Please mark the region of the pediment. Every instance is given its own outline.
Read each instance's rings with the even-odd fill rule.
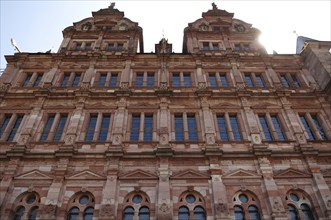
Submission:
[[[252,106],[253,109],[262,109],[273,108],[277,108],[281,107],[273,103],[266,102],[262,102],[257,104]]]
[[[49,175],[42,172],[38,170],[33,170],[28,172],[27,172],[19,175],[14,178],[14,179],[21,180],[53,180],[52,176]]]
[[[287,168],[289,169],[278,171],[274,176],[274,178],[290,178],[288,179],[293,178],[309,178],[312,176],[309,174],[305,173],[301,171],[290,168]]]
[[[93,172],[88,170],[84,170],[84,171],[79,172],[68,177],[65,178],[68,180],[102,180],[106,179],[106,177]]]
[[[246,170],[240,169],[239,170],[233,171],[223,176],[222,179],[234,179],[232,178],[239,179],[237,178],[246,179],[260,179],[261,177],[262,176],[254,172]]]
[[[229,102],[225,102],[223,103],[219,103],[215,105],[211,105],[211,108],[236,108],[240,107],[239,105],[230,103]]]
[[[119,176],[119,179],[124,180],[133,180],[148,179],[157,180],[158,178],[159,177],[154,174],[144,171],[140,169],[130,172],[124,174]]]
[[[170,177],[172,178],[169,179],[209,179],[210,177],[210,176],[200,172],[195,171],[190,169],[191,170],[187,170],[180,172],[177,173]]]

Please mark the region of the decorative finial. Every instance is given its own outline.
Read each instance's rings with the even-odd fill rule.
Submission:
[[[113,2],[111,3],[109,8],[114,9],[115,5],[115,2]]]
[[[212,4],[213,10],[217,10],[218,9],[216,4],[213,2]]]

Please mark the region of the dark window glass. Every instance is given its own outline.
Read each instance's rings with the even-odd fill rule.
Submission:
[[[140,123],[140,115],[133,115],[132,118],[131,132],[130,136],[130,140],[133,141],[138,141],[139,139]]]
[[[178,73],[174,73],[172,76],[172,86],[175,87],[180,87],[180,74]]]
[[[102,120],[101,122],[100,131],[98,139],[100,141],[106,141],[107,139],[108,132],[110,121],[110,115],[103,114]]]
[[[219,49],[218,43],[214,43],[212,44],[213,48],[214,51],[218,51]]]
[[[190,87],[191,85],[191,74],[187,73],[183,74],[184,83],[184,87]]]
[[[88,126],[86,133],[86,135],[85,140],[88,141],[93,141],[93,138],[95,130],[97,119],[97,115],[91,115],[90,118]]]
[[[33,87],[37,87],[41,85],[38,84],[40,84],[42,77],[42,75],[40,74],[38,74],[33,84]]]
[[[83,220],[92,220],[93,219],[93,215],[94,209],[95,208],[89,207],[84,211]]]
[[[295,207],[292,205],[288,205],[288,207],[290,215],[290,220],[299,220],[299,216],[297,211]]]
[[[235,218],[235,220],[245,220],[243,208],[239,206],[234,206]]]
[[[239,200],[243,203],[247,203],[248,201],[248,197],[244,194],[240,194],[239,196]]]
[[[299,197],[297,194],[293,193],[291,193],[290,196],[291,200],[297,202],[298,202],[300,198]]]
[[[289,87],[289,83],[285,75],[280,75],[280,79],[283,86],[287,88]]]
[[[229,117],[232,130],[235,142],[236,141],[240,141],[241,139],[240,129],[239,128],[237,118],[236,116],[231,116]]]
[[[148,207],[143,207],[139,209],[139,220],[149,220],[150,218],[150,212]]]
[[[245,51],[247,51],[247,52],[251,50],[250,45],[246,44],[243,45]]]
[[[109,51],[113,51],[114,49],[114,44],[108,44],[106,50]]]
[[[85,50],[88,51],[92,50],[92,43],[86,43],[85,46]]]
[[[122,43],[118,43],[117,46],[117,50],[119,51],[124,49],[124,44]]]
[[[248,209],[250,217],[251,220],[259,220],[261,219],[260,216],[258,208],[252,205],[248,207]]]
[[[147,86],[154,86],[154,73],[148,73],[147,76]]]
[[[312,130],[309,125],[305,117],[304,116],[300,116],[300,119],[307,133],[310,140],[315,140],[315,138],[313,134]]]
[[[12,116],[7,116],[7,114],[4,118],[3,122],[1,126],[0,133],[0,138],[1,138],[10,121],[11,117]]]
[[[263,79],[261,75],[256,75],[256,80],[257,86],[261,88],[265,87],[265,85]]]
[[[26,202],[29,204],[31,204],[36,201],[36,195],[32,193],[27,197]]]
[[[271,119],[273,124],[278,137],[278,140],[282,140],[281,141],[285,140],[285,138],[282,130],[278,119],[277,116],[271,116]]]
[[[191,204],[195,202],[196,200],[195,196],[191,195],[187,195],[185,199],[187,201],[185,202],[191,203]]]
[[[183,120],[183,116],[181,115],[175,115],[175,131],[176,141],[184,141],[184,133]]]
[[[135,86],[143,86],[143,80],[144,76],[143,73],[137,73],[136,75],[136,79]]]
[[[49,116],[43,130],[43,132],[40,138],[40,141],[44,141],[48,139],[47,138],[49,134],[51,128],[54,121],[55,117],[56,116],[53,115]]]
[[[227,129],[224,116],[217,116],[218,128],[219,128],[220,136],[221,140],[224,141],[228,141],[229,139],[227,131]]]
[[[23,87],[27,87],[32,76],[31,74],[27,74],[25,78],[23,83]]]
[[[205,51],[209,50],[209,42],[203,42],[203,50]]]
[[[17,208],[15,212],[15,215],[13,219],[16,220],[21,220],[22,216],[24,215],[25,209],[23,206],[21,206]]]
[[[102,87],[105,86],[107,75],[108,74],[100,74],[99,81],[98,82],[98,86]]]
[[[292,81],[293,83],[293,87],[295,88],[299,88],[301,86],[300,83],[297,78],[294,74],[291,74]]]
[[[304,220],[313,220],[315,219],[310,208],[307,204],[301,204],[300,208],[303,213],[304,217]]]
[[[37,216],[38,208],[39,207],[33,207],[30,211],[28,215],[28,220],[35,220]]]
[[[213,87],[217,87],[217,82],[216,75],[214,74],[209,74],[209,78],[210,86]]]
[[[220,75],[221,81],[222,88],[223,87],[228,87],[228,83],[226,75]]]
[[[234,47],[235,52],[236,51],[240,51],[241,49],[241,48],[240,44],[235,44]]]
[[[7,141],[11,141],[13,140],[20,125],[23,118],[23,116],[18,116],[10,133],[7,139]]]
[[[205,220],[206,218],[205,214],[205,210],[200,206],[198,206],[194,208],[194,220]]]
[[[133,220],[134,213],[134,209],[132,207],[128,207],[124,209],[123,218],[123,220]]]
[[[144,124],[144,141],[152,141],[153,131],[153,115],[145,115]]]
[[[61,87],[69,86],[68,85],[68,83],[70,76],[69,74],[65,74],[63,77],[63,79],[61,83]]]
[[[183,206],[179,208],[178,219],[179,220],[187,220],[191,219],[189,217],[189,209],[187,207]]]
[[[249,87],[253,87],[253,82],[250,74],[245,74],[245,81],[247,86]]]
[[[311,116],[314,123],[322,139],[325,140],[327,139],[326,134],[323,129],[317,117],[317,115],[313,115]]]
[[[196,120],[195,115],[188,115],[187,118],[188,129],[189,141],[196,141],[198,140],[198,136]]]
[[[265,116],[259,116],[259,119],[261,126],[262,127],[265,138],[268,141],[272,141],[273,139],[271,135],[270,130],[267,123]]]
[[[68,215],[67,220],[77,220],[78,218],[79,213],[79,209],[76,207],[72,207],[74,208],[71,208]]]
[[[118,74],[111,74],[111,78],[110,81],[109,86],[113,87],[117,86],[117,84]]]
[[[132,202],[136,204],[138,204],[142,202],[142,197],[140,195],[136,195],[132,198]]]
[[[83,43],[76,43],[75,51],[76,50],[77,51],[81,50],[82,44]]]
[[[60,140],[63,133],[64,128],[67,120],[67,115],[61,115],[60,118],[59,122],[55,131],[54,138],[53,136],[53,141],[58,141]]]
[[[73,84],[72,82],[72,87],[77,87],[79,85],[80,79],[81,76],[79,74],[75,74]]]
[[[213,27],[213,32],[220,32],[220,27]]]

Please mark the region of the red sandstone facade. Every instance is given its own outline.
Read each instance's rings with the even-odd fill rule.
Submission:
[[[112,6],[92,13],[92,17],[84,19],[63,31],[64,39],[57,53],[18,53],[6,57],[8,64],[0,79],[0,181],[0,219],[41,219],[45,220],[80,219],[106,220],[111,219],[149,219],[153,220],[204,219],[213,220],[244,219],[292,219],[296,216],[301,219],[331,219],[331,168],[330,164],[331,148],[331,112],[330,99],[331,83],[329,42],[315,42],[306,46],[300,55],[269,55],[257,41],[259,31],[243,21],[233,18],[233,14],[219,9],[216,5],[184,29],[183,53],[172,53],[172,46],[163,38],[155,47],[155,53],[144,53],[142,28]]]

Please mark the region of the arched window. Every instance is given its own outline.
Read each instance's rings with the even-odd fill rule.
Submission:
[[[298,213],[296,209],[293,205],[288,205],[288,207],[290,215],[290,220],[298,220]]]
[[[69,212],[68,210],[67,220],[76,220],[80,219],[85,220],[92,220],[93,216],[95,200],[92,194],[88,192],[78,192],[72,196],[68,204]]]
[[[23,206],[19,206],[19,208],[18,206],[15,212],[15,215],[13,219],[14,220],[21,220],[22,215],[23,216],[25,209]]]
[[[38,207],[34,206],[36,207],[31,208],[31,209],[28,216],[28,220],[35,220],[37,216]]]
[[[150,212],[148,207],[142,207],[141,209],[140,207],[139,214],[139,220],[149,220],[150,218]]]
[[[304,204],[301,204],[300,208],[303,213],[304,217],[304,220],[314,220],[314,217],[309,206],[308,205],[303,203]]]
[[[79,213],[79,209],[76,207],[74,207],[70,209],[69,212],[68,217],[67,215],[67,220],[77,220]]]
[[[244,212],[243,208],[237,205],[235,206],[234,207],[235,219],[238,220],[242,220],[246,219],[244,217]]]
[[[150,218],[150,207],[149,209],[150,202],[149,197],[143,192],[139,190],[128,194],[125,198],[124,200],[126,204],[126,208],[123,211],[123,220],[131,220],[135,219],[144,220],[149,220]]]
[[[128,207],[124,209],[123,216],[123,220],[133,220],[134,213],[134,209],[132,207]]]
[[[260,217],[259,211],[257,207],[253,205],[250,205],[248,208],[249,213],[251,220],[258,220],[262,219]]]
[[[297,219],[306,220],[314,220],[315,218],[311,208],[312,206],[309,199],[307,194],[300,190],[290,190],[287,195],[286,198],[288,202],[288,207],[289,213],[291,220],[299,220]]]
[[[93,214],[94,208],[93,207],[89,207],[84,211],[83,220],[92,220],[93,218]]]
[[[194,219],[197,220],[205,220],[206,218],[205,212],[204,208],[200,206],[196,206],[194,209]]]
[[[247,191],[244,192],[240,191],[235,194],[233,198],[235,219],[238,220],[243,220],[247,218],[251,220],[261,220],[261,217],[260,212],[258,207],[260,207],[260,204],[257,197],[251,192],[247,190]]]
[[[189,209],[187,207],[183,206],[179,208],[178,219],[179,220],[189,220]]]
[[[33,220],[37,219],[39,205],[40,203],[40,199],[39,195],[35,192],[26,192],[22,194],[16,199],[15,206],[17,207],[13,210],[15,210],[13,220],[21,220],[24,215],[24,219]]]

